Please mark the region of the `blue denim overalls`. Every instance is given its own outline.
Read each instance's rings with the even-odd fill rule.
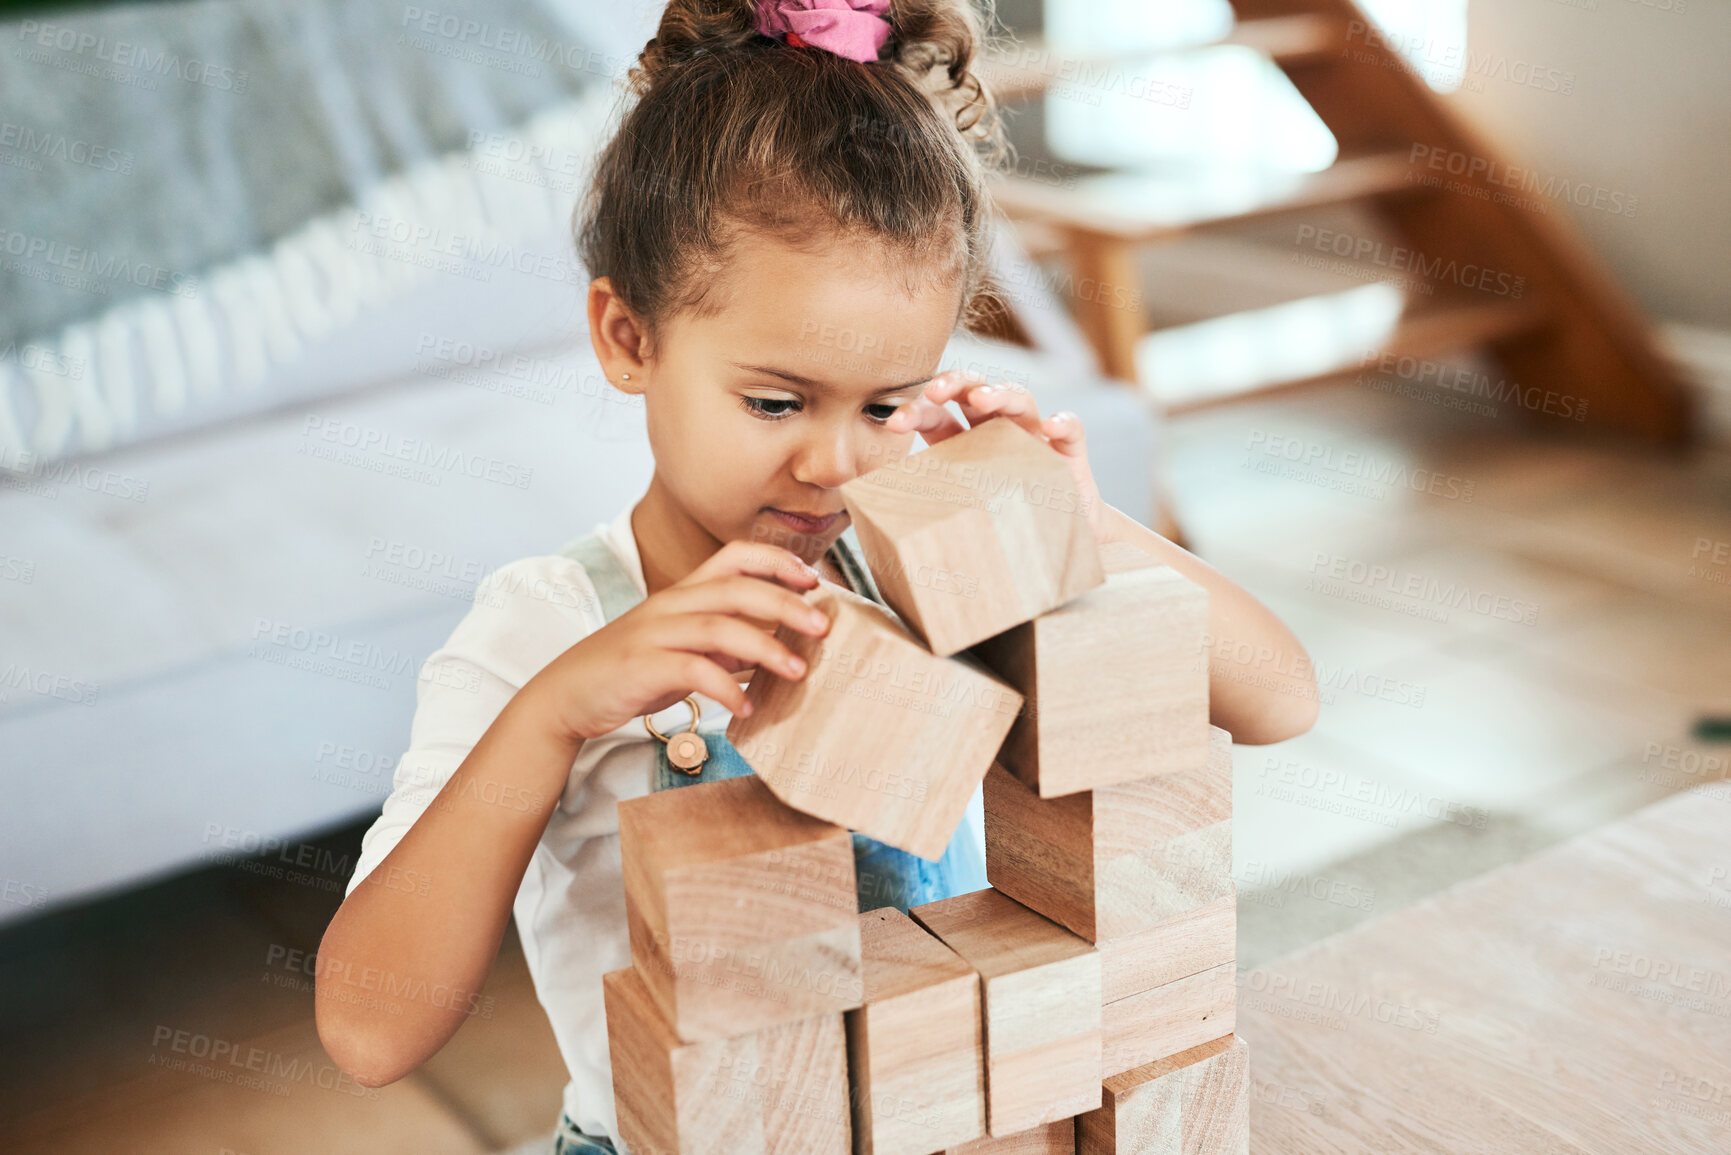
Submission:
[[[904,912],[910,907],[987,887],[985,866],[966,821],[960,823],[943,855],[935,863],[852,831],[859,910],[866,911],[891,905]],[[560,553],[583,564],[598,594],[605,620],[611,622],[644,599],[623,563],[597,533],[569,543]],[[670,789],[752,773],[752,769],[723,733],[700,732],[709,752],[699,774],[691,775],[672,766],[665,743],[644,735],[656,748],[651,790]],[[856,559],[857,540],[850,525],[831,548],[827,556],[855,592],[884,604],[868,571]],[[555,1146],[555,1155],[587,1155],[617,1152],[609,1140],[585,1135],[565,1116]]]

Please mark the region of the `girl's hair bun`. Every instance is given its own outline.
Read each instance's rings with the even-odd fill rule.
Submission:
[[[668,0],[655,36],[647,42],[627,77],[634,92],[643,96],[668,71],[702,53],[741,47],[762,36],[755,29],[756,0]]]
[[[885,49],[900,67],[908,71],[940,106],[946,109],[964,136],[989,138],[995,130],[997,115],[993,98],[974,70],[979,53],[988,45],[988,30],[996,20],[992,0],[893,0],[891,20],[895,30]]]
[[[681,313],[710,314],[728,300],[727,253],[743,228],[802,244],[823,230],[877,240],[899,255],[907,278],[958,280],[964,324],[986,300],[992,209],[987,173],[1011,156],[1000,114],[973,69],[995,18],[993,0],[890,0],[891,35],[869,62],[808,45],[794,45],[758,31],[759,0],[668,0],[657,30],[630,71],[620,123],[601,150],[573,223],[579,254],[591,277],[606,278],[653,342],[663,321]]]
[[[906,72],[951,119],[962,135],[996,142],[994,101],[974,70],[980,51],[988,44],[988,31],[995,22],[994,0],[892,0],[888,19],[893,29],[875,67],[894,66]],[[668,0],[655,36],[648,41],[627,78],[632,90],[641,97],[671,70],[707,52],[723,53],[748,46],[787,48],[756,30],[756,9],[769,0]]]

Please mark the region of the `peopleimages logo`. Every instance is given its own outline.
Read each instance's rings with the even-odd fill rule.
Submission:
[[[1731,974],[1700,967],[1679,959],[1648,955],[1633,951],[1601,946],[1595,949],[1592,965],[1596,973],[1602,971],[1640,981],[1664,985],[1715,1000],[1731,999]],[[1614,982],[1604,980],[1600,974],[1594,974],[1594,985],[1615,986]]]
[[[30,59],[37,63],[50,63],[44,50],[50,50],[157,77],[171,76],[186,82],[225,91],[245,93],[250,75],[245,71],[191,57],[185,58],[160,46],[111,39],[64,25],[25,20],[18,25],[17,39],[32,46]]]
[[[175,296],[191,297],[197,295],[198,279],[150,262],[135,262],[125,257],[107,254],[56,239],[0,227],[0,254],[53,267],[71,275],[94,278],[88,283],[104,293],[114,284],[126,284]]]
[[[1355,449],[1347,449],[1255,429],[1247,437],[1245,466],[1267,473],[1381,501],[1392,490],[1405,490],[1471,503],[1476,482],[1389,458],[1383,458]]]
[[[305,417],[300,453],[317,458],[335,460],[347,464],[400,465],[418,467],[437,484],[444,476],[459,475],[517,488],[528,488],[533,476],[533,468],[409,436],[315,414]]]
[[[148,1066],[195,1076],[277,1096],[288,1096],[296,1083],[367,1099],[380,1099],[381,1089],[362,1086],[351,1075],[330,1063],[271,1050],[248,1043],[159,1024],[154,1027]]]
[[[1461,188],[1450,187],[1450,191],[1470,192],[1475,181],[1544,198],[1549,201],[1562,201],[1584,208],[1590,208],[1617,216],[1634,218],[1639,204],[1636,196],[1589,183],[1556,176],[1546,176],[1533,169],[1507,165],[1500,161],[1416,142],[1410,148],[1409,165],[1464,179],[1466,185]]]
[[[1441,610],[1462,609],[1496,620],[1535,626],[1539,608],[1537,604],[1514,596],[1474,587],[1470,583],[1444,579],[1405,570],[1400,567],[1315,551],[1305,588],[1334,596],[1348,596],[1348,600],[1362,600],[1342,593],[1344,586],[1358,587],[1358,592],[1406,599]],[[1448,620],[1445,612],[1439,620]]]
[[[12,150],[21,157],[40,162],[43,158],[125,175],[133,172],[135,159],[132,153],[47,131],[41,131],[9,121],[0,121],[0,149]]]
[[[1520,384],[1505,378],[1497,381],[1475,368],[1390,352],[1372,350],[1365,353],[1360,362],[1361,368],[1369,368],[1374,364],[1374,371],[1411,386],[1422,394],[1426,390],[1458,393],[1498,404],[1513,404],[1528,411],[1575,421],[1585,421],[1590,401],[1577,396]],[[1489,407],[1489,414],[1494,415],[1496,410]]]
[[[14,662],[0,669],[0,704],[9,703],[14,691],[24,691],[43,697],[49,697],[75,704],[94,706],[98,700],[99,685],[69,675],[50,672]]]
[[[1443,257],[1428,257],[1423,251],[1388,243],[1380,239],[1301,224],[1296,232],[1295,246],[1310,246],[1317,251],[1356,261],[1366,260],[1395,272],[1411,271],[1427,281],[1440,281],[1518,300],[1524,296],[1525,278],[1477,264]]]

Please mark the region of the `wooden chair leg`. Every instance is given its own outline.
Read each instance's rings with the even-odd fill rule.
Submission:
[[[1078,325],[1095,348],[1103,374],[1126,382],[1137,383],[1135,348],[1146,330],[1133,244],[1112,238],[1071,232],[1070,249],[1074,278],[1071,296]]]

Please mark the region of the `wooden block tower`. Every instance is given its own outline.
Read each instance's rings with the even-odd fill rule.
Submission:
[[[861,951],[852,842],[847,830],[785,806],[753,775],[664,790],[617,804],[632,966],[604,975],[603,986],[620,1134],[632,1151],[684,1155],[848,1155],[851,1149],[844,1013],[861,1005]]]
[[[981,979],[972,964],[893,906],[861,913],[863,1006],[846,1014],[850,1072],[854,1083],[853,1114],[856,1150],[863,1155],[927,1155],[985,1135],[985,1077],[981,1027]]]
[[[748,693],[754,711],[731,720],[727,735],[756,773],[784,803],[933,861],[942,855],[970,800],[1021,709],[1023,696],[973,658],[935,656],[883,606],[826,581],[804,598],[830,619],[830,631],[821,639],[783,628],[776,634],[808,665],[805,678],[790,681],[762,668],[753,674]]]
[[[1207,591],[1128,544],[1097,545],[1065,460],[1042,440],[999,417],[847,483],[842,491],[876,583],[895,613],[826,583],[805,596],[832,617],[827,638],[778,635],[808,660],[808,677],[791,683],[760,669],[751,680],[752,715],[728,731],[757,774],[619,805],[634,966],[606,977],[621,1132],[635,1152],[833,1150],[865,1155],[1101,1155],[1172,1150],[1190,1155],[1247,1155],[1248,1061],[1234,1030],[1236,906],[1231,873],[1231,740],[1208,722]],[[933,860],[949,845],[975,787],[984,785],[988,888],[901,910],[856,911],[850,829]],[[784,1093],[735,1102],[729,1080],[746,1068]],[[737,985],[740,952],[759,958],[757,986]],[[797,856],[802,885],[785,892],[772,881]],[[820,970],[852,984],[768,981]],[[839,1055],[847,1067],[840,1096],[833,1084]]]
[[[897,458],[841,486],[841,494],[877,585],[885,600],[937,655],[946,656],[1030,620],[1099,585],[1105,580],[1100,556],[1067,463],[1043,441],[1008,419],[991,420],[913,455]]]
[[[909,915],[976,968],[982,980],[986,1051],[987,1135],[1003,1137],[1070,1117],[1101,1105],[1101,960],[1091,944],[991,887],[913,908]]]
[[[975,645],[972,652],[1021,691],[1028,701],[998,755],[998,763],[1043,799],[1160,776],[1201,771],[1208,747],[1207,671],[1199,656],[1208,610],[1206,591],[1128,544],[1113,542],[1099,550],[1106,573],[1103,585]]]

